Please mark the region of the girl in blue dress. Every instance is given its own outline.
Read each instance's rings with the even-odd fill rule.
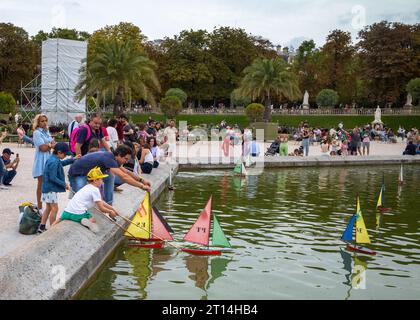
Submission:
[[[33,140],[35,147],[35,157],[32,172],[33,178],[38,180],[36,193],[37,199],[37,205],[42,213],[42,203],[41,199],[42,191],[42,184],[45,164],[51,155],[51,149],[53,149],[56,143],[50,134],[48,130],[48,117],[43,114],[39,114],[34,118],[33,125]]]

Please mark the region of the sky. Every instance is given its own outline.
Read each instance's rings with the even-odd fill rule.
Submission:
[[[298,47],[303,40],[312,39],[320,46],[324,44],[328,33],[336,28],[351,32],[355,41],[357,34],[364,26],[385,20],[410,24],[420,23],[420,1],[416,0],[294,0],[155,0],[148,1],[137,0],[0,0],[0,22],[10,22],[25,29],[31,35],[35,35],[40,29],[48,33],[53,27],[72,28],[91,33],[107,25],[117,24],[122,21],[131,22],[138,26],[149,40],[161,39],[171,37],[187,29],[203,29],[211,31],[216,27],[225,26],[243,28],[246,32],[269,39],[274,45],[291,46]]]

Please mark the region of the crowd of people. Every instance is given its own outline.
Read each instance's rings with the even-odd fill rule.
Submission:
[[[162,157],[172,158],[176,153],[179,134],[174,120],[170,120],[166,126],[149,118],[149,122],[136,125],[131,124],[128,117],[123,114],[116,119],[104,119],[98,114],[92,114],[85,123],[81,122],[83,118],[80,114],[68,125],[67,134],[71,141],[57,143],[49,131],[48,116],[39,113],[33,120],[33,138],[28,137],[19,122],[17,131],[22,140],[34,145],[35,151],[32,172],[33,178],[37,180],[37,188],[36,192],[37,206],[43,216],[38,233],[45,233],[47,221],[52,225],[64,220],[70,220],[82,223],[93,231],[97,230],[93,217],[87,210],[96,206],[101,212],[109,214],[111,219],[119,215],[113,207],[114,193],[122,191],[121,185],[128,184],[146,191],[151,191],[151,185],[143,176],[159,168]],[[278,137],[269,149],[266,155],[295,156],[309,156],[310,145],[320,144],[322,156],[370,155],[370,141],[377,139],[383,142],[407,141],[406,155],[419,155],[420,136],[418,130],[414,128],[408,132],[401,126],[396,134],[390,129],[375,129],[370,125],[361,128],[357,127],[347,131],[342,124],[332,129],[311,128],[306,121],[296,130],[280,128]],[[260,146],[250,127],[240,131],[239,126],[228,126],[224,120],[219,127],[225,133],[222,148],[225,156],[229,156],[231,146],[242,145],[242,154],[244,158],[261,156]],[[18,154],[12,159],[13,151],[6,147],[3,151],[0,163],[0,189],[7,189],[16,175],[20,160]],[[74,196],[70,202],[58,220],[58,194],[68,191]],[[292,138],[302,145],[289,153],[289,143]],[[64,172],[64,166],[70,166],[68,173],[68,183]]]
[[[330,128],[310,127],[309,122],[303,122],[296,128],[279,127],[279,135],[266,152],[266,156],[296,156],[305,157],[309,156],[311,146],[319,145],[322,156],[369,156],[371,153],[371,145],[372,141],[378,141],[381,143],[397,143],[398,141],[407,143],[407,149],[402,153],[405,155],[413,155],[420,154],[420,135],[417,128],[413,128],[408,131],[404,128],[400,126],[397,132],[394,132],[392,128],[380,127],[382,128],[374,128],[371,124],[361,127],[356,127],[352,129],[345,129],[341,122],[337,128]],[[226,122],[222,121],[218,128],[221,130],[226,130],[226,137],[222,146],[226,157],[229,155],[229,145],[236,145],[242,140],[244,158],[250,154],[255,156],[261,152],[256,152],[257,147],[257,143],[252,131],[249,127],[244,130],[240,130],[238,126],[228,126]],[[295,141],[296,145],[301,144],[290,153],[290,142]],[[253,150],[250,151],[251,145]]]
[[[136,126],[130,124],[127,116],[121,115],[116,119],[103,120],[100,114],[92,114],[86,122],[82,124],[82,116],[78,115],[68,126],[68,135],[71,141],[57,143],[49,131],[47,115],[39,114],[33,119],[33,138],[29,138],[35,147],[35,153],[32,170],[32,177],[37,180],[36,196],[37,200],[37,207],[42,215],[42,219],[38,232],[40,234],[46,231],[47,220],[52,226],[64,220],[70,220],[78,222],[96,232],[98,229],[92,214],[87,211],[94,206],[114,220],[118,213],[113,207],[114,193],[121,191],[120,185],[127,184],[151,192],[151,184],[143,176],[159,168],[159,163],[162,157],[167,156],[171,157],[176,151],[176,144],[178,132],[172,119],[164,129],[162,124],[150,119],[147,123]],[[58,220],[58,194],[70,191],[72,198]],[[7,167],[16,170],[19,160],[10,161],[11,149],[4,149],[2,162]],[[1,181],[6,184],[10,183],[16,173],[8,170],[5,174],[2,166],[1,175]],[[68,173],[68,183],[64,171],[64,166],[70,166]]]
[[[408,132],[401,126],[396,134],[392,128],[373,128],[371,124],[361,127],[356,127],[352,129],[345,129],[342,123],[338,124],[338,128],[331,128],[327,129],[318,127],[314,128],[310,128],[309,124],[306,122],[300,124],[299,128],[293,130],[292,136],[296,141],[301,143],[301,147],[288,155],[290,156],[309,156],[309,146],[319,144],[321,149],[322,156],[346,156],[350,155],[357,156],[369,156],[370,154],[372,141],[379,141],[382,143],[397,143],[399,138],[401,142],[407,141],[407,146],[411,144],[416,147],[416,154],[420,154],[419,145],[420,147],[420,136],[417,128],[413,128]],[[276,141],[280,147],[282,144],[283,152],[277,152],[281,155],[287,155],[285,142],[288,142],[289,131],[283,128],[282,134],[280,134]],[[410,154],[405,151],[404,154]]]

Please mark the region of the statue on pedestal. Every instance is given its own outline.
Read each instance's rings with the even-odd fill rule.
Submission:
[[[303,109],[307,110],[310,109],[309,100],[309,95],[308,91],[305,91],[303,105],[302,104],[303,108]]]
[[[384,125],[384,124],[381,119],[382,113],[381,108],[378,106],[375,112],[375,119],[373,123],[372,121],[372,127],[375,129],[373,130],[379,131],[383,129]]]
[[[404,107],[404,108],[411,109],[413,107],[412,102],[413,102],[413,98],[411,94],[409,92],[407,96],[407,101]]]
[[[375,112],[375,121],[380,122],[382,122],[381,119],[382,112],[379,106],[378,106]]]

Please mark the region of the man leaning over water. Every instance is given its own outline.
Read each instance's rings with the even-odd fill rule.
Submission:
[[[72,165],[69,171],[69,177],[71,188],[75,193],[87,185],[87,174],[96,167],[99,167],[103,173],[109,175],[104,180],[104,201],[110,205],[113,205],[114,181],[115,176],[118,176],[123,182],[148,192],[151,192],[151,186],[149,182],[141,177],[138,177],[128,170],[123,167],[132,157],[132,149],[125,145],[121,145],[113,152],[101,151],[88,154],[82,157]]]

